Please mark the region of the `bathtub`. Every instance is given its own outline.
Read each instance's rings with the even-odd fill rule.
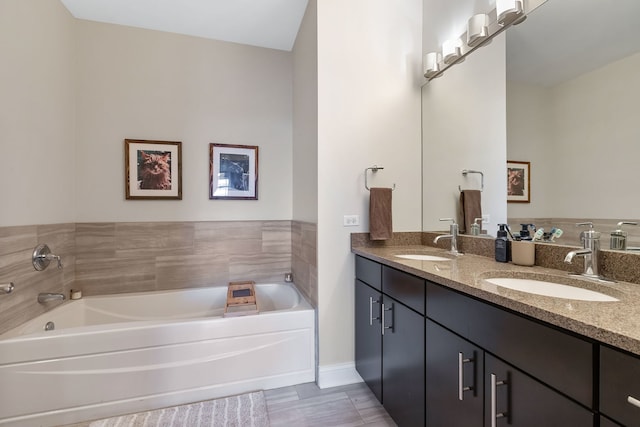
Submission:
[[[226,396],[255,390],[281,387],[315,380],[315,315],[313,309],[291,284],[256,284],[259,314],[229,318],[222,317],[227,287],[216,287],[89,297],[68,302],[0,336],[0,426],[53,426]],[[43,330],[48,323],[55,326],[53,330]]]

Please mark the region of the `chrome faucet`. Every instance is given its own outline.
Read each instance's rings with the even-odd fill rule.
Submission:
[[[65,300],[65,295],[61,293],[39,293],[37,299],[38,303],[43,304],[52,301],[61,301]]]
[[[457,248],[458,225],[455,220],[456,219],[450,218],[440,218],[439,221],[451,221],[449,230],[449,234],[437,236],[434,240],[434,244],[437,244],[439,240],[446,238],[451,238],[451,248],[449,253],[455,255],[461,255]]]
[[[577,223],[576,226],[587,226],[591,227],[588,231],[584,231],[580,234],[580,238],[583,243],[583,249],[571,251],[567,254],[564,260],[564,263],[571,264],[575,256],[580,256],[584,257],[584,271],[579,275],[592,279],[606,280],[599,274],[599,263],[598,261],[600,249],[600,233],[593,230],[593,222],[585,222],[583,223]]]

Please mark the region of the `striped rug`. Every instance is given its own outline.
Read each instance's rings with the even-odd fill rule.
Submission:
[[[269,427],[269,420],[263,392],[260,391],[241,395],[156,410],[95,421],[91,423],[89,427],[214,427]]]

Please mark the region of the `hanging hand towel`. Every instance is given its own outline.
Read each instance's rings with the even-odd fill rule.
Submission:
[[[392,238],[392,188],[370,188],[370,207],[369,211],[370,231],[370,240],[384,240]]]
[[[459,215],[459,232],[463,234],[470,230],[475,218],[482,218],[481,203],[481,190],[463,190],[460,192]]]

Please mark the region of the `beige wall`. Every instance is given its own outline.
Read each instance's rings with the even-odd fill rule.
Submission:
[[[317,15],[317,0],[310,0],[307,7],[293,50],[293,177],[293,218],[300,221],[317,222],[318,212],[318,83]]]
[[[442,77],[431,81],[423,89],[423,230],[447,230],[447,225],[439,221],[440,218],[456,217],[459,200],[459,186],[468,189],[481,189],[481,178],[476,174],[461,175],[464,168],[484,172],[484,188],[481,205],[483,215],[490,215],[491,223],[482,225],[490,234],[494,234],[498,224],[506,221],[506,181],[504,174],[496,172],[504,170],[506,162],[505,65],[505,49],[504,34],[493,39],[491,44],[474,52],[461,63],[447,70]]]
[[[79,20],[77,26],[77,97],[78,221],[84,221],[211,220],[292,219],[292,53],[160,32]],[[125,201],[124,193],[123,142],[125,138],[182,141],[183,201]],[[259,145],[259,183],[257,201],[208,200],[209,143]]]
[[[320,379],[325,368],[354,361],[354,307],[353,296],[354,258],[350,251],[350,232],[368,231],[368,193],[364,186],[364,169],[375,164],[385,167],[369,183],[373,186],[396,186],[393,196],[393,225],[395,231],[414,231],[420,228],[420,110],[421,30],[422,0],[406,0],[391,2],[381,0],[322,0],[318,5],[318,260]],[[342,227],[344,214],[359,214],[361,223],[360,227]]]
[[[508,114],[522,118],[513,123],[509,121],[509,157],[527,153],[538,162],[532,164],[532,185],[540,186],[532,191],[532,205],[509,206],[509,217],[594,218],[637,218],[638,199],[635,194],[637,160],[640,155],[640,128],[637,124],[637,107],[640,96],[640,85],[636,84],[640,61],[640,54],[636,54],[549,89],[542,89],[526,88],[526,99],[516,97],[523,92],[522,86],[509,85]],[[531,122],[521,119],[527,116],[540,121],[537,133],[533,134]],[[545,102],[530,102],[543,97],[548,98]],[[542,123],[548,115],[552,120]],[[539,111],[546,107],[550,112]]]
[[[75,218],[75,101],[74,20],[60,2],[47,0],[1,0],[0,5],[0,93],[0,145],[3,162],[0,172],[0,198],[2,206],[0,210],[0,226],[74,222]]]

